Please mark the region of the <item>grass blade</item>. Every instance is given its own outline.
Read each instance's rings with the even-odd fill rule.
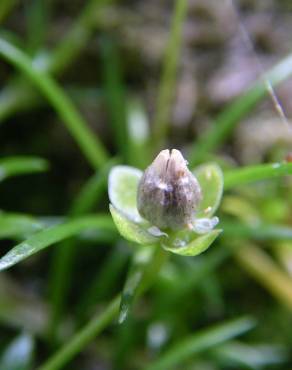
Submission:
[[[18,1],[19,0],[2,0],[0,3],[0,22],[1,24],[16,5],[17,5]]]
[[[118,246],[112,250],[100,269],[96,273],[89,285],[80,299],[77,306],[77,316],[84,320],[90,308],[91,310],[97,302],[107,299],[110,296],[117,281],[120,281],[124,274],[124,272],[129,261],[130,251],[127,246]]]
[[[9,177],[16,176],[24,174],[42,172],[47,171],[49,167],[49,162],[44,159],[38,157],[20,156],[11,157],[5,158],[0,160],[0,181],[2,181]]]
[[[127,125],[129,138],[128,139],[128,146],[127,153],[128,163],[132,166],[142,169],[144,169],[151,161],[149,144],[150,136],[150,128],[147,115],[144,107],[141,101],[137,98],[129,98],[127,104]]]
[[[53,52],[49,55],[44,67],[45,71],[58,75],[74,62],[86,45],[96,28],[99,12],[112,0],[89,0],[74,24],[69,28],[68,32],[62,39]],[[11,81],[8,85],[0,94],[0,123],[9,117],[14,113],[24,109],[29,109],[39,104],[41,101],[36,93],[34,88],[23,79],[19,79],[16,81]],[[9,4],[9,10],[12,5],[20,0],[1,0],[0,4],[0,23],[2,14],[1,11],[2,2]]]
[[[105,149],[97,137],[88,127],[86,123],[69,98],[54,80],[45,72],[37,67],[29,57],[22,51],[7,41],[0,38],[0,55],[6,60],[12,64],[22,72],[47,99],[51,104],[65,124],[67,128],[79,146],[84,155],[94,168],[98,168],[103,165],[107,158],[107,154]]]
[[[257,370],[258,369],[265,368],[272,365],[277,365],[284,362],[288,360],[288,349],[280,345],[260,344],[253,344],[251,345],[235,341],[231,341],[226,343],[215,349],[213,354],[218,358],[220,362],[226,365],[230,365],[231,364],[236,368],[244,366],[244,368]]]
[[[120,297],[119,296],[113,300],[101,314],[96,314],[88,323],[88,324],[72,337],[70,341],[65,344],[60,350],[43,365],[38,368],[38,370],[55,370],[62,369],[66,363],[67,363],[89,343],[106,327],[108,326],[117,315],[118,313],[120,301]]]
[[[49,62],[48,69],[51,72],[59,74],[77,58],[88,42],[90,38],[96,29],[100,14],[99,12],[108,4],[112,3],[114,0],[88,0],[85,6],[79,17],[77,18],[76,23],[72,25],[52,54]]]
[[[98,215],[100,216],[89,216],[69,221],[43,230],[35,234],[13,248],[5,255],[0,260],[0,271],[8,268],[49,246],[75,235],[85,230],[92,229],[98,229],[105,230],[111,233],[115,232],[114,226],[111,220],[108,216]]]
[[[111,131],[118,151],[122,157],[124,163],[128,163],[128,136],[129,138],[126,119],[126,108],[125,89],[123,81],[121,61],[117,47],[111,39],[105,37],[102,41],[101,48],[103,60],[104,87],[106,94],[107,110],[109,114],[112,127]]]
[[[49,336],[52,340],[56,335],[64,309],[70,287],[71,278],[73,273],[74,263],[76,259],[78,250],[75,241],[71,239],[72,240],[65,240],[60,247],[55,249],[51,263],[51,268],[49,282],[49,288],[51,300],[51,307],[49,328]],[[103,194],[103,192],[106,188],[108,173],[112,164],[114,164],[115,160],[108,162],[99,172],[91,177],[84,185],[79,193],[76,197],[69,212],[70,216],[80,216],[91,211]]]
[[[275,163],[273,164],[265,164],[245,167],[229,171],[224,173],[224,189],[226,190],[232,188],[236,186],[241,185],[252,182],[265,180],[282,176],[292,175],[292,163]]]
[[[261,77],[247,92],[239,97],[231,104],[217,117],[216,122],[208,131],[200,136],[192,148],[189,157],[189,162],[191,167],[203,161],[208,155],[211,152],[218,148],[229,136],[233,131],[235,127],[246,114],[250,113],[251,109],[263,98],[269,93],[266,87],[266,79],[270,82],[272,86],[276,86],[289,78],[292,74],[292,54],[289,55],[265,74],[265,80]]]
[[[70,213],[72,215],[78,216],[87,212],[90,212],[93,208],[98,202],[107,190],[108,176],[110,171],[112,167],[118,164],[118,159],[114,158],[109,161],[95,174],[86,182],[80,191],[75,198],[71,208]]]
[[[153,133],[154,137],[154,146],[155,150],[160,147],[163,143],[168,132],[171,112],[172,102],[174,95],[176,74],[178,61],[180,54],[180,50],[182,38],[182,33],[184,21],[187,13],[187,0],[176,0],[172,23],[170,36],[165,55],[162,74],[158,92],[156,116],[153,125],[154,129]]]
[[[15,239],[24,238],[36,232],[41,230],[45,225],[34,218],[28,215],[19,214],[5,213],[0,213],[0,239],[11,238]]]
[[[165,370],[174,368],[176,365],[180,364],[187,359],[191,357],[218,345],[219,344],[238,336],[253,328],[255,325],[255,320],[250,317],[243,317],[241,318],[220,324],[202,331],[185,339],[174,345],[155,362],[144,368],[146,370]]]
[[[252,226],[244,224],[240,222],[235,222],[233,221],[221,220],[220,225],[224,231],[224,235],[228,236],[229,238],[233,237],[240,238],[251,238],[257,240],[292,240],[292,228],[288,226],[284,226],[271,224],[255,224]]]
[[[26,20],[27,30],[26,47],[26,51],[31,55],[40,50],[45,43],[51,16],[52,4],[44,0],[40,0],[36,1],[27,2],[25,6]]]
[[[128,315],[129,311],[137,293],[139,287],[143,278],[144,272],[146,268],[153,256],[154,250],[151,246],[141,246],[136,252],[133,257],[133,258],[123,290],[121,300],[119,319],[119,323],[122,324],[126,319]]]
[[[292,312],[292,278],[280,268],[267,253],[257,246],[250,243],[246,244],[242,243],[235,243],[234,256],[242,268],[253,278],[258,282],[273,296]]]
[[[111,323],[114,318],[118,315],[120,303],[120,296],[118,296],[112,300],[102,314],[95,315],[88,323],[88,324],[77,333],[52,357],[42,366],[37,370],[57,370],[62,368],[74,357],[89,343],[106,327]],[[150,264],[148,265],[139,288],[138,295],[142,294],[146,290],[150,287],[157,277],[157,274],[165,260],[166,254],[162,248],[157,248],[152,260]]]

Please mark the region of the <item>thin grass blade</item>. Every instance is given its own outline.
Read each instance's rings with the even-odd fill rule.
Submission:
[[[39,231],[45,226],[44,223],[39,221],[33,217],[28,215],[20,214],[4,213],[0,213],[0,239],[10,238],[14,239],[18,239],[27,237],[36,232]]]
[[[191,167],[203,161],[207,158],[209,153],[215,150],[225,141],[226,141],[236,126],[244,116],[248,114],[259,101],[270,93],[266,87],[266,81],[268,80],[273,87],[288,79],[292,74],[292,54],[290,54],[265,74],[265,81],[261,76],[259,79],[247,92],[239,97],[231,104],[217,117],[216,122],[208,131],[200,136],[191,149],[189,160]]]
[[[161,79],[159,87],[157,102],[157,110],[155,119],[153,124],[154,132],[153,131],[154,146],[155,150],[159,149],[165,140],[169,129],[169,125],[171,114],[172,101],[174,96],[176,75],[177,73],[177,66],[180,55],[180,51],[182,40],[183,27],[187,11],[188,2],[185,0],[176,0],[175,5],[171,29],[170,36],[166,50]]]
[[[292,175],[292,163],[274,163],[272,164],[264,164],[260,165],[243,167],[238,169],[232,170],[224,173],[224,189],[226,190],[238,186],[253,182],[265,180],[283,176]]]
[[[212,351],[212,355],[215,354],[215,356],[223,365],[228,365],[232,364],[234,367],[243,366],[255,370],[267,367],[265,366],[277,365],[287,361],[288,357],[288,350],[284,346],[278,345],[252,343],[251,345],[237,341],[231,341],[224,344]]]
[[[122,324],[126,319],[138,290],[138,288],[141,283],[143,277],[144,271],[147,266],[152,258],[154,252],[154,248],[150,246],[143,246],[138,249],[135,253],[131,264],[123,290],[121,300],[119,319],[119,323]]]
[[[24,174],[37,173],[47,171],[49,167],[49,162],[44,159],[38,157],[20,156],[16,156],[14,157],[10,157],[4,158],[0,160],[0,182],[10,177],[16,176]]]
[[[117,46],[115,44],[110,38],[104,38],[101,44],[101,48],[103,60],[104,80],[104,86],[109,115],[112,128],[111,132],[117,148],[122,158],[124,163],[127,163],[129,159],[128,154],[128,145],[129,137],[126,119],[126,108],[125,87],[123,82],[121,62]]]
[[[99,168],[103,165],[107,158],[107,153],[103,145],[99,140],[96,134],[91,131],[83,118],[76,109],[72,102],[59,85],[44,71],[35,63],[22,51],[15,46],[4,39],[0,37],[0,55],[6,60],[12,64],[24,74],[31,82],[47,99],[63,121],[69,131],[79,146],[84,155],[88,160],[91,165],[95,168]]]
[[[35,234],[13,248],[0,259],[0,271],[4,270],[10,267],[49,246],[75,235],[79,234],[80,232],[92,229],[98,229],[112,233],[116,231],[111,220],[108,216],[98,215],[100,216],[89,216],[69,221],[43,230]]]
[[[226,322],[204,330],[194,335],[180,341],[179,343],[175,344],[155,362],[144,368],[144,370],[164,370],[171,369],[178,365],[183,363],[186,360],[191,357],[218,345],[228,340],[238,336],[252,329],[255,325],[255,320],[251,317],[241,317],[241,318]]]

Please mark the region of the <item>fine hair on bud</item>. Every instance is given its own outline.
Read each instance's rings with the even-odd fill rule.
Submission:
[[[179,150],[174,149],[170,150],[166,149],[161,151],[151,164],[145,171],[140,181],[138,188],[137,201],[139,213],[153,225],[161,229],[167,229],[176,230],[188,227],[192,224],[197,207],[201,199],[201,191],[200,186],[197,180],[187,167],[187,163]]]

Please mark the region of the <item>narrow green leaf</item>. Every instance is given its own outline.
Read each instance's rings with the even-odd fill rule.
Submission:
[[[51,264],[49,283],[49,289],[51,306],[49,327],[50,331],[48,335],[52,341],[56,338],[62,319],[62,314],[66,312],[65,304],[68,297],[71,286],[72,277],[74,274],[74,265],[79,255],[78,246],[78,241],[70,239],[64,241],[59,247],[54,250],[53,257]],[[105,163],[105,165],[86,182],[76,196],[69,211],[69,215],[75,217],[83,215],[92,211],[96,206],[98,202],[105,194],[107,187],[108,174],[111,166],[117,164],[115,158]],[[93,238],[96,236],[99,240],[101,233],[96,231],[94,232],[86,233],[87,237]]]
[[[46,38],[48,31],[50,23],[51,10],[52,4],[48,2],[44,1],[32,1],[25,4],[25,22],[27,26],[26,45],[26,49],[29,54],[33,54],[42,49],[43,46],[46,42]]]
[[[60,75],[68,66],[72,65],[88,44],[92,36],[96,30],[99,23],[104,21],[103,13],[102,12],[107,6],[114,2],[113,0],[89,0],[83,3],[84,7],[82,8],[73,24],[69,28],[67,34],[66,32],[53,52],[49,61],[48,69],[49,71]]]
[[[292,163],[275,163],[271,164],[266,164],[251,166],[244,167],[237,169],[228,171],[224,173],[224,188],[225,190],[241,185],[248,183],[265,180],[269,179],[288,175],[292,175]]]
[[[292,227],[272,224],[260,224],[256,223],[253,225],[247,225],[241,222],[237,222],[224,220],[221,220],[220,224],[221,224],[225,236],[229,238],[233,237],[238,238],[252,238],[256,240],[292,240]]]
[[[126,319],[134,299],[138,291],[138,288],[141,283],[144,273],[144,271],[147,266],[152,258],[154,250],[151,246],[143,246],[136,250],[131,264],[123,290],[121,300],[119,320],[120,324],[124,322]]]
[[[195,256],[200,254],[206,250],[213,242],[222,231],[219,229],[215,229],[206,234],[200,235],[196,237],[189,243],[185,245],[184,239],[179,240],[179,239],[172,241],[174,245],[168,244],[162,244],[163,248],[170,252],[184,256]],[[182,244],[182,246],[177,246],[177,244]]]
[[[0,3],[0,23],[4,22],[3,21],[16,5],[17,5],[18,1],[19,0],[2,0]]]
[[[104,147],[97,137],[89,128],[83,118],[76,109],[72,102],[60,86],[56,83],[54,79],[43,70],[21,50],[1,37],[0,39],[0,55],[6,60],[12,64],[22,72],[31,82],[47,99],[63,121],[67,128],[78,144],[84,155],[94,168],[99,168],[103,165],[107,158],[107,153]]]
[[[238,218],[245,223],[249,225],[260,225],[262,217],[258,208],[258,205],[253,203],[245,198],[240,196],[230,195],[225,195],[221,205],[221,211],[226,215],[230,215],[234,216]]]
[[[4,158],[0,160],[0,182],[9,177],[25,174],[43,172],[49,169],[49,162],[44,159],[38,157],[28,156],[16,156],[12,157]]]
[[[190,357],[196,355],[220,344],[228,340],[238,336],[252,329],[255,325],[255,320],[250,317],[244,317],[224,323],[201,331],[191,336],[181,340],[176,344],[175,344],[156,361],[143,369],[148,370],[162,370],[173,369],[176,365],[181,364]]]
[[[228,105],[226,109],[217,117],[216,122],[211,128],[201,135],[194,145],[189,156],[189,161],[191,166],[201,162],[207,157],[209,153],[213,151],[221,145],[229,136],[233,131],[237,123],[239,123],[246,114],[250,113],[252,108],[264,97],[269,94],[269,90],[266,85],[266,82],[261,75],[257,82],[246,92],[237,98],[233,103]],[[273,87],[288,79],[292,74],[292,54],[290,54],[265,74],[265,79],[269,81]]]
[[[183,27],[187,12],[187,8],[188,2],[185,0],[178,0],[173,4],[175,4],[169,40],[167,45],[163,63],[163,67],[157,100],[157,106],[155,119],[153,123],[154,133],[153,131],[154,146],[152,142],[152,146],[156,151],[165,140],[169,127],[172,103],[174,95],[178,61],[181,55],[180,52],[182,40],[182,35]]]
[[[103,231],[114,232],[113,224],[108,216],[99,215],[97,216],[89,216],[76,219],[43,230],[35,234],[13,248],[5,255],[0,260],[0,271],[8,268],[28,257],[51,245],[87,230],[92,229],[99,229]]]
[[[120,301],[120,296],[116,296],[107,306],[102,313],[98,313],[92,317],[88,323],[83,327],[71,338],[54,354],[44,364],[40,366],[38,370],[55,370],[62,369],[67,364],[91,342],[95,339],[97,335],[109,325],[117,315],[119,311]],[[165,259],[166,254],[162,248],[156,248],[156,252],[153,256],[153,260],[149,263],[145,272],[145,276],[139,290],[139,294],[141,294],[148,289],[153,282]]]
[[[97,26],[97,22],[103,21],[104,17],[98,16],[101,12],[113,0],[87,0],[77,17],[74,18],[73,22],[66,33],[62,37],[58,44],[51,54],[48,54],[46,59],[42,66],[44,71],[57,75],[61,75],[68,66],[72,65],[85,47],[95,31]],[[13,78],[0,93],[0,123],[5,119],[9,118],[16,112],[30,109],[43,103],[43,101],[35,90],[32,85],[28,84],[27,79],[18,78],[16,82]],[[19,0],[0,0],[0,22]],[[4,9],[1,8],[3,3]]]
[[[134,222],[142,222],[142,219],[137,209],[137,194],[138,184],[142,176],[142,171],[132,167],[119,165],[114,167],[110,172],[109,177],[108,186],[109,198],[114,207],[120,212],[121,212]]]
[[[257,370],[265,367],[270,365],[279,364],[285,362],[289,357],[289,351],[285,347],[278,345],[263,344],[253,343],[250,345],[236,341],[231,341],[221,345],[217,348],[212,351],[212,355],[215,354],[216,358],[220,360],[221,363],[228,365],[232,364],[234,368],[238,368],[238,366],[244,366],[251,369]]]
[[[40,230],[44,227],[44,223],[41,222],[30,216],[26,215],[18,214],[4,213],[0,213],[0,239],[7,238],[24,238]]]
[[[110,204],[110,211],[113,218],[115,224],[120,234],[126,239],[133,242],[144,245],[147,244],[149,245],[157,243],[159,240],[159,238],[153,236],[145,230],[142,226],[131,221],[127,218],[120,212],[114,207]]]
[[[27,370],[31,369],[32,364],[32,360],[34,348],[34,343],[33,339],[30,335],[26,334],[22,334],[15,339],[8,347],[5,351],[0,360],[0,368],[4,370]]]
[[[119,308],[120,300],[120,296],[115,297],[100,314],[100,311],[94,315],[87,324],[83,327],[75,334],[65,342],[61,348],[54,354],[42,365],[37,370],[57,370],[62,369],[79,353],[90,343],[95,339],[97,335],[107,327],[113,320],[117,316]]]
[[[151,158],[149,158],[150,154],[149,146],[150,134],[150,130],[148,118],[144,107],[141,101],[136,98],[131,98],[133,99],[128,99],[127,110],[127,123],[129,138],[128,149],[128,156],[127,154],[128,161],[131,165],[140,168],[145,168],[148,163],[150,162]]]
[[[128,162],[127,154],[129,137],[127,128],[126,115],[126,110],[125,87],[123,81],[120,53],[116,44],[108,37],[103,37],[101,44],[101,53],[103,64],[104,88],[106,95],[106,100],[108,107],[108,111],[112,128],[111,132],[117,148],[124,162]]]
[[[196,215],[197,218],[206,217],[211,217],[216,211],[220,203],[222,197],[223,191],[223,174],[221,168],[217,164],[213,163],[208,163],[198,167],[194,170],[194,174],[199,182],[202,192],[203,197],[199,205],[199,208]]]
[[[99,201],[105,194],[108,182],[108,176],[110,171],[112,167],[118,163],[118,160],[115,158],[110,159],[103,167],[90,178],[88,180],[83,186],[80,191],[76,196],[72,205],[70,212],[70,214],[76,216],[87,213],[93,209]]]
[[[120,280],[124,276],[124,272],[128,264],[131,250],[125,245],[117,245],[110,253],[105,260],[100,268],[96,272],[89,285],[82,295],[77,304],[77,317],[85,318],[90,309],[98,302],[101,300],[103,301],[112,295],[113,291],[115,290],[116,282]]]

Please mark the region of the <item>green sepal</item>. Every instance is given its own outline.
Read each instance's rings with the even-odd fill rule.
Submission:
[[[203,196],[198,208],[196,215],[196,218],[209,218],[213,216],[217,209],[220,204],[223,192],[223,188],[224,182],[223,177],[223,173],[220,167],[215,163],[209,163],[200,166],[196,168],[193,172],[197,179],[201,187],[202,195]]]
[[[108,189],[110,201],[114,207],[132,221],[138,223],[143,221],[137,209],[137,196],[138,184],[141,178],[143,173],[139,169],[129,166],[119,165],[114,167],[110,172],[109,177],[109,189]]]
[[[162,243],[162,247],[166,250],[171,252],[177,254],[184,256],[195,256],[200,254],[209,248],[209,247],[214,241],[217,237],[222,231],[221,229],[215,229],[208,233],[196,236],[193,240],[187,243],[187,238],[181,238],[179,239],[176,235],[175,239],[170,239],[168,244]],[[176,240],[182,245],[183,246],[177,246]]]
[[[158,242],[161,238],[153,236],[146,230],[146,226],[136,223],[135,223],[130,220],[123,214],[112,205],[110,203],[110,211],[114,222],[120,234],[126,239],[133,242],[144,245],[147,244],[154,244]]]

